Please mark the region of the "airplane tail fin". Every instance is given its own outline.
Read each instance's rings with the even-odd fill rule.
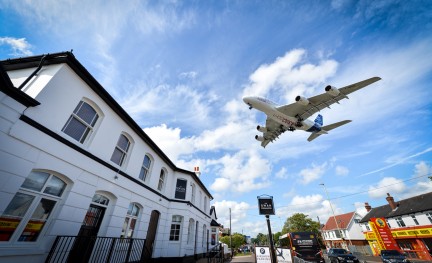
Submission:
[[[320,114],[318,114],[318,115],[314,121],[314,122],[319,124],[321,127],[323,124],[323,116]]]
[[[346,124],[352,121],[350,120],[346,120],[339,122],[335,123],[325,126],[323,126],[321,131],[319,132],[312,133],[307,140],[310,142],[318,137],[323,134],[327,134],[327,132],[331,130]],[[322,116],[318,114],[317,120],[319,116],[321,116],[321,120],[322,120]]]

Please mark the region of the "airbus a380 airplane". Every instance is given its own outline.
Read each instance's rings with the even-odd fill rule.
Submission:
[[[265,98],[256,96],[244,97],[243,101],[248,105],[250,109],[254,108],[263,112],[267,115],[266,126],[264,127],[258,125],[256,129],[264,134],[261,136],[256,134],[255,139],[261,142],[261,146],[264,147],[270,142],[278,138],[278,136],[286,131],[302,130],[313,133],[309,136],[308,141],[311,141],[323,134],[327,134],[331,130],[352,121],[346,120],[325,126],[323,126],[323,116],[319,114],[314,121],[307,119],[324,108],[330,108],[330,105],[337,103],[341,100],[348,97],[347,95],[373,83],[381,79],[380,77],[374,77],[339,89],[329,85],[325,87],[325,92],[319,95],[309,98],[298,96],[295,99],[296,102],[288,105],[281,106]]]

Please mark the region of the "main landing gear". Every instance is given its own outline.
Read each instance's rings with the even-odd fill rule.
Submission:
[[[289,131],[294,132],[296,129],[295,128],[291,126],[287,128],[285,126],[281,125],[280,124],[280,129],[282,132]]]
[[[302,123],[303,119],[304,118],[302,118],[297,114],[295,117],[297,118],[296,127],[301,127],[304,125]]]

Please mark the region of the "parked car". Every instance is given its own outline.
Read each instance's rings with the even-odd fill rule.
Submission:
[[[380,255],[382,262],[387,263],[406,263],[411,262],[407,259],[406,255],[397,250],[381,250]]]
[[[332,263],[334,262],[339,263],[358,263],[360,262],[358,258],[346,250],[345,249],[337,248],[330,248],[328,252],[328,257]]]

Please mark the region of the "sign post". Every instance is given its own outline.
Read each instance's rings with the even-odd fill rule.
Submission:
[[[257,197],[258,198],[259,212],[260,215],[265,215],[267,223],[269,235],[270,249],[270,254],[272,263],[277,263],[274,246],[273,240],[273,236],[271,230],[270,219],[270,215],[274,215],[275,214],[273,201],[273,196],[262,195]]]

